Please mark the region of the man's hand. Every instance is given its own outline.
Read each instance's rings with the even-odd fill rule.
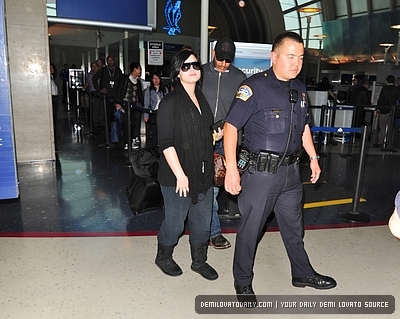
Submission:
[[[238,171],[236,167],[232,168],[226,170],[226,173],[224,185],[226,191],[233,195],[236,195],[240,193],[241,189],[240,180],[240,176]]]
[[[310,182],[314,184],[315,183],[317,182],[320,176],[321,172],[320,166],[319,165],[318,160],[314,159],[316,160],[311,160],[310,163],[311,175]]]

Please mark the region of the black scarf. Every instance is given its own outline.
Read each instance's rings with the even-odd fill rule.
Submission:
[[[177,95],[177,107],[179,104],[180,114],[180,120],[177,124],[182,135],[182,154],[178,154],[179,159],[185,173],[188,177],[189,181],[189,194],[193,203],[197,203],[198,199],[198,195],[206,193],[207,189],[212,186],[213,176],[213,156],[212,133],[210,127],[213,122],[213,116],[209,105],[200,89],[196,87],[195,93],[200,106],[201,114],[190,98],[186,91],[179,83],[175,88]]]

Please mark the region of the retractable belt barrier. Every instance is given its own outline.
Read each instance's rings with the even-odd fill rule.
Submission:
[[[339,217],[351,222],[370,222],[370,216],[364,213],[360,213],[358,210],[360,200],[362,179],[365,159],[365,152],[367,136],[367,126],[363,126],[362,128],[354,128],[332,127],[312,127],[311,130],[313,132],[330,132],[353,133],[362,133],[362,138],[360,150],[358,168],[356,180],[355,191],[352,201],[353,209],[348,212],[339,213],[338,215]]]
[[[319,127],[313,126],[315,127],[311,127],[311,131],[314,132],[330,132],[349,133],[361,133],[363,129],[359,128],[352,128],[334,127]]]

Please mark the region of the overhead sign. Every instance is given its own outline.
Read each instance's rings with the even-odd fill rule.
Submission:
[[[163,65],[164,49],[163,42],[161,41],[153,41],[149,40],[148,43],[148,65]]]
[[[236,49],[233,65],[240,69],[244,73],[249,77],[255,74],[266,70],[270,68],[271,62],[270,55],[272,48],[272,44],[251,43],[241,42],[234,42]],[[211,59],[211,53],[214,47],[215,47],[216,41],[210,43],[210,61]]]

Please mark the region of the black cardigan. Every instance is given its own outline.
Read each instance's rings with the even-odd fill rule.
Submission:
[[[210,108],[203,94],[199,88],[196,88],[196,96],[200,105],[201,114],[181,85],[177,85],[173,91],[167,95],[161,100],[157,115],[158,135],[161,155],[158,175],[158,179],[161,185],[166,186],[176,186],[176,178],[168,164],[163,154],[164,150],[172,146],[176,149],[180,163],[189,180],[190,195],[195,202],[199,193],[204,193],[208,188],[212,186],[213,178],[213,153],[212,132],[210,127],[213,123],[213,116]]]

